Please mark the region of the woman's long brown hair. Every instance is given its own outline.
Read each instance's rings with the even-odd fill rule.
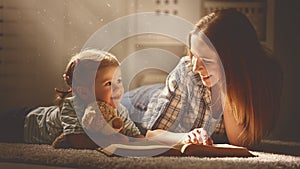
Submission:
[[[255,30],[246,16],[239,12],[233,9],[226,9],[224,10],[216,11],[202,18],[196,25],[209,39],[216,49],[222,62],[226,76],[227,94],[227,98],[233,111],[233,114],[237,123],[243,125],[243,131],[240,135],[239,139],[243,145],[248,146],[256,144],[267,134],[273,129],[277,117],[280,110],[280,101],[282,78],[282,74],[280,66],[274,59],[270,57],[269,53],[263,48],[258,39]]]

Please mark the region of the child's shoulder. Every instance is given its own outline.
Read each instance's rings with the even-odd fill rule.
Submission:
[[[70,111],[74,112],[75,111],[76,113],[81,115],[84,111],[86,108],[86,104],[82,101],[74,96],[70,96],[72,97],[65,98],[64,102],[63,103],[62,110]]]
[[[74,96],[71,96],[64,99],[64,104],[68,104],[74,106],[74,105],[78,106],[82,106],[86,107],[87,105],[85,102],[78,97]]]
[[[63,103],[73,103],[75,101],[75,97],[73,96],[68,97],[64,98],[64,99]]]
[[[74,97],[66,97],[68,98],[64,98],[62,105],[62,109],[72,107],[74,107],[75,102],[74,104],[75,100]]]

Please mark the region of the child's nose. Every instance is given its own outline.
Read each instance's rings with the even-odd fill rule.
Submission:
[[[114,83],[112,86],[113,91],[117,91],[123,89],[123,85],[122,84],[118,84]]]

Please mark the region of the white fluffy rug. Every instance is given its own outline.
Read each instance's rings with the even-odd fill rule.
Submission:
[[[183,168],[189,169],[196,168],[210,169],[215,168],[226,168],[230,169],[235,168],[243,168],[241,169],[249,168],[253,169],[270,168],[278,168],[282,169],[289,168],[300,168],[300,143],[291,142],[271,141],[266,140],[256,150],[250,151],[258,157],[244,158],[231,157],[219,158],[210,158],[188,157],[108,157],[95,150],[56,149],[54,149],[48,145],[19,144],[9,143],[0,143],[0,162],[5,162],[5,163],[0,164],[0,168],[5,167],[6,162],[12,163],[18,163],[37,164],[50,167],[49,166],[79,168],[94,168],[117,169],[133,168],[134,169],[157,168],[163,169],[168,168],[176,169]]]

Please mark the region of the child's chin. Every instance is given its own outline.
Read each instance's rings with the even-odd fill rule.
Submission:
[[[118,108],[120,105],[120,101],[118,100],[119,101],[114,101],[112,106],[115,108]]]

